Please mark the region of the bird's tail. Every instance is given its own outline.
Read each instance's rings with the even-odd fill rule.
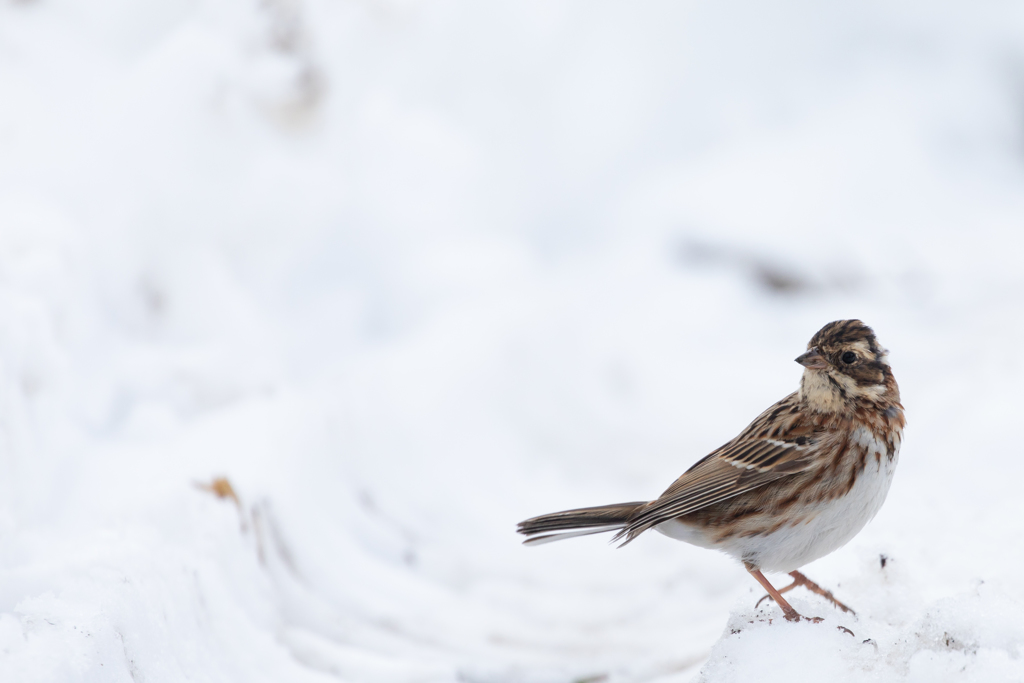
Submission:
[[[517,531],[527,536],[524,545],[537,545],[567,538],[620,530],[626,526],[635,512],[647,504],[644,502],[632,502],[570,510],[538,516],[519,523]]]

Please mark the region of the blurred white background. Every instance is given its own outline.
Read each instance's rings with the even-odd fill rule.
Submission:
[[[354,0],[0,0],[0,679],[7,681],[457,681],[464,683],[679,681],[1004,681],[1024,679],[1022,454],[1018,423],[1024,404],[1024,8],[1019,3],[789,2]],[[559,508],[653,498],[689,466],[798,384],[796,357],[820,325],[845,316],[865,319],[888,348],[910,418],[898,474],[882,514],[850,545],[805,570],[859,612],[845,618],[809,594],[793,593],[798,610],[827,617],[823,625],[779,623],[744,570],[727,558],[650,533],[619,552],[597,537],[527,550],[513,532],[517,520]],[[239,506],[195,486],[227,476]]]

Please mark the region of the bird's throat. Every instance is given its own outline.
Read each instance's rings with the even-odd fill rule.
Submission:
[[[848,390],[838,381],[832,377],[825,371],[806,369],[803,375],[800,386],[800,398],[811,410],[821,413],[838,413],[845,412],[848,408],[850,397]]]

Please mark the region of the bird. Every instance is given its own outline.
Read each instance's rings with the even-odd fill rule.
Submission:
[[[878,343],[873,329],[857,319],[831,321],[815,333],[796,362],[804,368],[798,389],[767,409],[734,438],[697,462],[654,500],[589,507],[541,515],[519,523],[517,531],[526,536],[525,545],[536,545],[577,536],[615,531],[612,541],[624,546],[649,529],[699,547],[719,550],[739,561],[782,610],[788,621],[821,621],[820,617],[804,618],[781,595],[801,585],[846,612],[854,611],[797,570],[845,545],[878,513],[886,498],[897,464],[906,422],[899,389],[888,360],[888,351]],[[779,591],[764,577],[764,573],[788,573],[794,582]]]

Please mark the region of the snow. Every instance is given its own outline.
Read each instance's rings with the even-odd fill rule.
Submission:
[[[1024,679],[1022,447],[1016,434],[1024,378],[1022,81],[1024,13],[1016,4],[821,3],[394,0],[343,2],[324,0],[8,0],[0,5],[0,681],[309,681],[514,683],[673,681],[1007,681]],[[901,384],[909,421],[894,483],[879,516],[847,546],[804,569],[858,612],[847,616],[798,588],[791,604],[824,622],[787,624],[742,568],[722,555],[648,533],[620,552],[596,536],[525,549],[513,529],[521,518],[570,507],[650,498],[797,384],[801,368],[791,361],[824,322],[857,316],[875,327]],[[210,490],[224,476],[239,502]]]

